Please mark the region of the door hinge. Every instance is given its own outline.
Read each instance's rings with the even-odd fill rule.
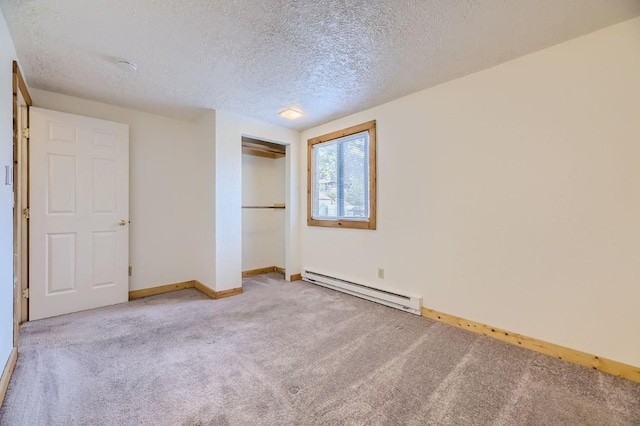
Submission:
[[[22,131],[22,133],[23,137],[29,139],[30,137],[30,129],[28,128],[24,128]]]
[[[129,266],[128,269],[128,276],[132,276],[132,266]]]
[[[29,297],[29,288],[22,290],[22,297],[26,299],[30,298]]]
[[[24,210],[23,208],[22,214],[24,218],[25,219],[29,219],[30,217],[30,215],[29,208],[25,208]]]

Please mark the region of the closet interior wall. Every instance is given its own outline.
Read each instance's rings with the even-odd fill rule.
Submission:
[[[243,154],[242,159],[242,184],[243,188],[242,231],[242,271],[248,271],[276,266],[284,269],[285,263],[285,210],[281,208],[262,208],[268,206],[281,205],[285,204],[286,170],[285,157],[275,159]]]

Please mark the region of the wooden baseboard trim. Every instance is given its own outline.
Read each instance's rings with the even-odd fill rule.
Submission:
[[[216,291],[203,284],[198,281],[194,281],[196,289],[200,291],[212,299],[219,299],[229,297],[236,295],[241,294],[243,291],[242,287],[225,290],[220,291]]]
[[[423,317],[461,328],[499,340],[513,345],[518,346],[576,364],[598,370],[616,376],[640,383],[640,367],[633,366],[551,343],[490,326],[423,307],[420,313]]]
[[[242,272],[242,277],[244,278],[263,274],[272,272],[276,272],[282,274],[286,277],[286,269],[281,267],[273,266],[274,267],[269,267],[251,270],[245,271]],[[298,281],[302,279],[301,274],[294,274],[290,276],[290,281]]]
[[[17,361],[18,352],[17,347],[13,347],[10,353],[9,357],[5,366],[1,377],[0,378],[0,406],[2,406],[9,384],[12,375]]]
[[[274,266],[270,266],[272,267],[268,267],[250,270],[244,271],[242,273],[242,278],[244,278],[263,274],[272,272],[276,272],[276,267]]]
[[[242,278],[244,278],[274,272],[280,273],[284,275],[286,272],[284,268],[276,266],[270,266],[272,267],[268,267],[250,270],[244,271],[242,273]]]
[[[129,291],[129,300],[133,300],[154,295],[191,288],[195,287],[195,281],[186,281],[184,282],[177,283],[153,287],[139,290]]]
[[[242,287],[219,291],[214,290],[196,280],[183,282],[133,291],[129,292],[129,300],[133,300],[146,297],[171,292],[191,288],[195,288],[212,299],[219,299],[241,294],[243,291]]]
[[[216,291],[215,294],[215,299],[219,299],[234,296],[243,293],[243,289],[244,288],[240,287],[238,288],[234,288],[226,290],[220,291]]]
[[[216,292],[207,286],[203,284],[198,281],[194,281],[195,287],[198,290],[212,299],[215,299]]]

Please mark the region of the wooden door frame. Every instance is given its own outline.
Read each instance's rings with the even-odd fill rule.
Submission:
[[[14,260],[14,280],[16,274],[20,274],[20,288],[14,285],[14,346],[17,346],[19,329],[20,325],[28,319],[28,300],[22,297],[23,291],[28,289],[28,236],[29,228],[27,219],[23,222],[22,210],[24,205],[29,203],[29,186],[28,169],[29,149],[28,144],[22,147],[26,138],[22,136],[22,130],[29,127],[29,109],[33,103],[17,62],[13,61],[12,67],[13,119],[13,186],[14,192],[13,253],[17,253],[18,262]],[[26,106],[26,122],[22,124],[23,129],[18,128],[20,108]],[[26,200],[23,200],[23,206],[17,204],[19,191],[26,194]],[[19,240],[16,234],[18,223],[22,223],[21,229],[26,238],[21,235]],[[16,263],[21,265],[20,270],[15,269]],[[27,173],[18,173],[26,168]],[[25,155],[19,155],[21,150]],[[21,97],[24,103],[20,102]],[[24,267],[25,261],[27,268]]]

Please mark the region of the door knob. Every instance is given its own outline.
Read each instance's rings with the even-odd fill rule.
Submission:
[[[120,225],[118,226],[125,226],[127,222],[126,220],[122,219],[121,219],[118,224]]]

